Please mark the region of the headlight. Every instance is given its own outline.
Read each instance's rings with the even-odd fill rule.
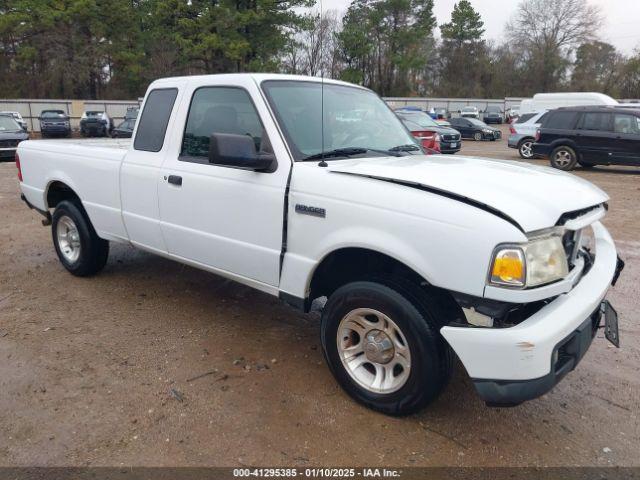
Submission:
[[[492,133],[492,130],[488,129],[483,129],[483,132],[486,133]]]
[[[494,252],[489,278],[489,282],[495,285],[516,287],[520,288],[537,286],[549,283],[564,278],[568,273],[568,265],[565,251],[562,242],[561,237],[556,234],[534,238],[523,244],[498,246]]]

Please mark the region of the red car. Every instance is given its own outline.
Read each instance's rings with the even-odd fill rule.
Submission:
[[[440,125],[423,112],[413,112],[397,110],[395,112],[402,121],[405,126],[415,138],[419,139],[422,146],[429,154],[438,153],[455,153],[461,149],[461,137],[459,132],[449,127]]]

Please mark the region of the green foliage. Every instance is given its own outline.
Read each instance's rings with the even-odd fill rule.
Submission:
[[[0,0],[0,95],[15,97],[131,98],[141,95],[149,81],[160,76],[183,74],[273,70],[278,68],[279,56],[288,41],[289,30],[298,26],[303,18],[294,9],[311,6],[313,0],[18,0]]]
[[[363,84],[372,88],[382,95],[405,95],[416,92],[423,77],[433,38],[433,29],[436,24],[433,12],[433,0],[355,0],[349,8],[343,22],[343,29],[338,36],[346,64],[342,77],[346,79],[359,79]]]
[[[459,92],[456,96],[467,97],[480,97],[485,95],[483,76],[487,75],[488,52],[482,37],[484,32],[482,20],[480,14],[475,11],[468,0],[461,0],[454,7],[450,22],[440,26],[443,40],[440,49],[441,71],[441,83],[445,90]]]
[[[454,7],[451,18],[451,22],[443,24],[440,27],[443,39],[455,41],[456,43],[461,44],[464,42],[471,42],[480,40],[485,31],[483,27],[484,23],[481,18],[480,14],[474,10],[469,0],[460,0]]]

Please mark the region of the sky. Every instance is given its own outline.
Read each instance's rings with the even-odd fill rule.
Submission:
[[[622,53],[631,54],[636,47],[640,48],[640,0],[589,0],[593,5],[600,5],[605,21],[599,36],[604,40],[616,46]],[[470,0],[474,7],[481,15],[485,25],[485,38],[492,40],[499,41],[504,37],[504,26],[507,21],[515,12],[519,2],[515,0]],[[457,0],[435,0],[434,12],[437,18],[439,25],[449,21],[453,7]],[[324,10],[334,9],[340,11],[345,11],[350,4],[350,0],[322,0]],[[317,0],[317,7],[321,0]]]

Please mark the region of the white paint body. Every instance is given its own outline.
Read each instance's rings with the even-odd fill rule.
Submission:
[[[311,80],[301,77],[256,74],[206,76],[164,79],[154,82],[148,89],[174,87],[179,89],[162,149],[156,153],[137,151],[123,140],[79,141],[25,141],[18,148],[24,180],[20,187],[29,203],[46,211],[47,190],[53,182],[63,182],[78,195],[100,237],[129,244],[230,278],[273,295],[287,294],[306,299],[315,268],[330,252],[347,247],[361,247],[383,253],[407,265],[432,285],[469,295],[525,303],[560,295],[534,316],[509,329],[443,327],[442,332],[473,378],[510,379],[535,379],[550,371],[550,352],[556,343],[583,322],[605,295],[615,267],[616,255],[610,236],[597,220],[592,218],[597,245],[596,263],[586,276],[578,264],[567,279],[550,286],[517,291],[487,286],[487,275],[493,251],[497,244],[527,241],[526,233],[554,226],[563,213],[596,205],[609,199],[603,191],[576,176],[548,168],[513,162],[453,156],[374,157],[331,161],[328,167],[319,167],[317,162],[294,162],[279,127],[260,89],[261,81],[276,78]],[[249,92],[271,142],[279,165],[274,173],[261,173],[212,165],[177,161],[192,92],[199,87],[212,85],[241,86]],[[310,205],[326,209],[326,218],[295,213],[295,204]],[[510,217],[512,222],[481,208],[459,200],[464,197]],[[166,182],[167,175],[183,176],[182,188]],[[525,341],[535,344],[534,349],[523,353],[517,345]],[[285,214],[285,192],[290,175],[289,208]],[[280,268],[283,239],[287,246]],[[287,220],[286,239],[283,230],[285,215]]]
[[[526,99],[521,102],[520,109],[520,114],[535,113],[563,107],[590,106],[598,105],[607,106],[615,106],[620,105],[618,101],[607,95],[595,92],[564,92],[560,93],[540,93],[536,94],[530,99]]]

